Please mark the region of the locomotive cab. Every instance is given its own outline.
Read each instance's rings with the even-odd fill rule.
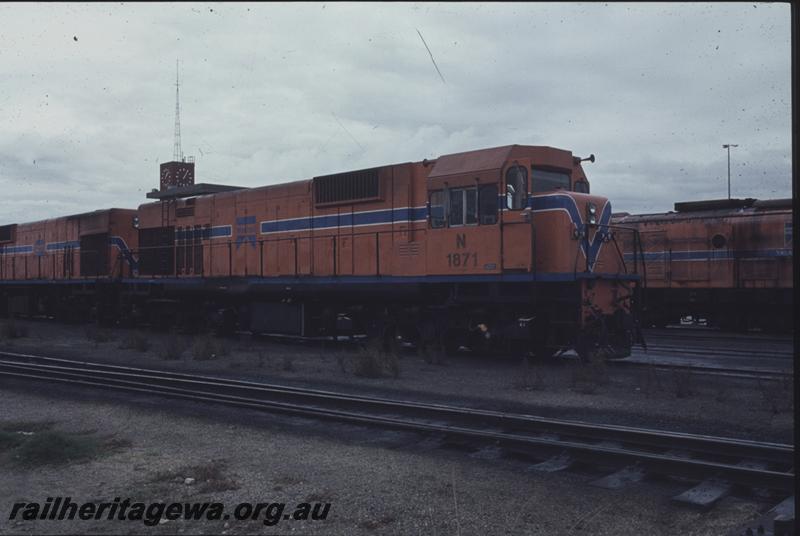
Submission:
[[[579,158],[573,157],[571,152],[548,147],[512,146],[439,157],[428,176],[429,231],[427,235],[428,271],[444,275],[473,275],[476,282],[488,274],[499,276],[500,284],[481,290],[479,283],[461,291],[485,298],[483,307],[476,305],[471,318],[463,323],[474,326],[480,325],[499,340],[525,338],[538,354],[550,354],[559,349],[576,348],[584,356],[599,346],[614,346],[616,354],[627,354],[631,344],[631,306],[636,276],[629,273],[624,260],[613,245],[605,246],[616,238],[610,226],[611,206],[606,198],[589,194],[589,186]],[[492,301],[503,305],[494,308],[485,304]]]

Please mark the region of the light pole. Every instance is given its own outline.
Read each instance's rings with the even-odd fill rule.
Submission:
[[[731,196],[730,185],[730,148],[733,147],[738,147],[738,145],[736,144],[725,144],[721,147],[727,149],[728,165],[728,199],[730,200]]]

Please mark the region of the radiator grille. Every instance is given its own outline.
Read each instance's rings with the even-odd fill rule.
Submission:
[[[10,225],[0,226],[0,243],[13,242],[15,239],[15,234],[16,224],[12,224]]]
[[[314,185],[315,201],[317,205],[341,204],[362,201],[380,199],[380,185],[378,168],[318,177],[313,178]]]

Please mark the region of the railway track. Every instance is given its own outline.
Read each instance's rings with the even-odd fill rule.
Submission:
[[[540,461],[532,468],[547,471],[564,469],[578,463],[622,469],[605,477],[605,487],[615,487],[615,482],[638,480],[650,475],[681,477],[701,484],[676,498],[695,504],[709,501],[708,485],[717,486],[723,497],[734,485],[786,493],[794,489],[793,445],[781,444],[552,419],[534,416],[435,404],[377,398],[326,391],[60,359],[0,351],[0,378],[54,383],[168,397],[189,401],[220,404],[289,415],[434,435],[444,444],[499,447],[511,453]]]
[[[610,365],[631,368],[649,368],[661,371],[686,372],[697,374],[754,380],[774,381],[789,380],[793,379],[793,371],[759,368],[739,368],[710,364],[687,364],[674,362],[652,361],[633,359],[629,358],[617,359],[607,361]]]
[[[656,342],[646,341],[648,352],[680,353],[701,356],[725,356],[751,358],[758,360],[766,359],[775,360],[787,360],[792,359],[793,355],[792,351],[787,349],[777,349],[773,350],[738,348],[712,347],[692,347],[685,344]]]
[[[699,328],[673,327],[671,328],[644,328],[643,332],[646,338],[661,339],[667,338],[672,339],[679,338],[684,340],[718,342],[721,341],[728,341],[732,342],[745,341],[751,342],[755,341],[768,344],[790,344],[794,341],[791,334],[783,335],[759,333],[753,332],[741,333],[720,331],[712,328]]]

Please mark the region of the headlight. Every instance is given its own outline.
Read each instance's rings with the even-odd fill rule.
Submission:
[[[596,211],[597,213],[596,204],[589,202],[586,206],[587,216],[587,220],[588,224],[593,225],[597,225],[597,218]]]

